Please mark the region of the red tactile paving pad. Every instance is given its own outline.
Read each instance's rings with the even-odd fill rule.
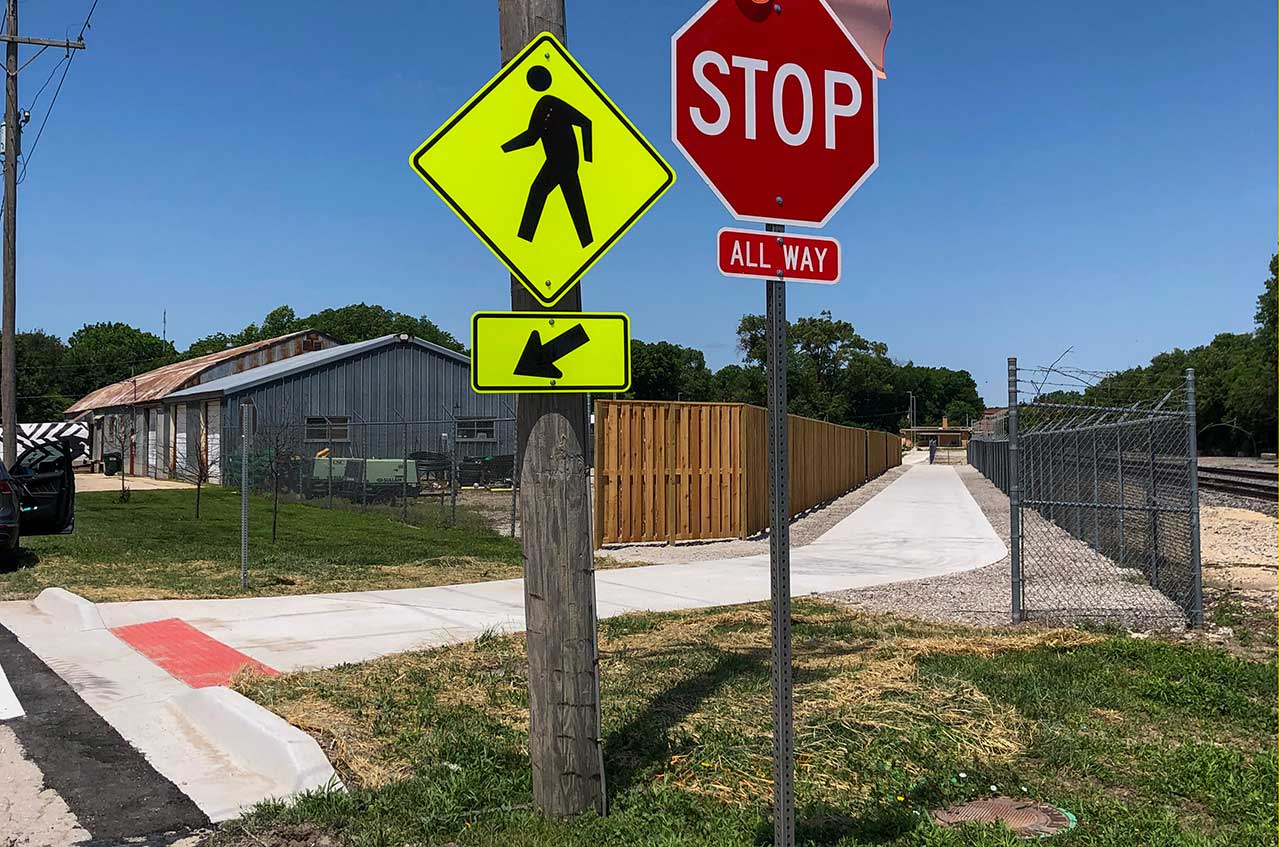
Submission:
[[[212,638],[177,617],[121,627],[110,630],[117,636],[178,679],[195,688],[227,685],[231,678],[244,666],[252,666],[257,672],[272,676],[279,675],[277,671]]]

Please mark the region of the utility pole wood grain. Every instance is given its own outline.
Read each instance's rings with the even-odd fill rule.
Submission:
[[[601,740],[594,572],[586,450],[588,427],[586,395],[519,395],[516,416],[520,487],[519,494],[524,571],[530,705],[530,751],[535,805],[548,816],[567,817],[593,809],[602,815],[606,810]],[[549,32],[565,43],[564,0],[498,0],[501,58],[505,64],[540,32]],[[514,276],[510,282],[513,311],[580,311],[581,290],[577,286],[549,310],[544,309]]]
[[[16,369],[16,219],[18,141],[19,133],[17,97],[18,57],[18,42],[11,40],[6,43],[6,93],[3,215],[3,309],[0,339],[0,425],[3,429],[3,460],[6,467],[13,468],[17,456]],[[18,35],[18,0],[6,0],[6,33],[15,40]]]

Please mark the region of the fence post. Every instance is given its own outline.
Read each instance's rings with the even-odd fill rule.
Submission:
[[[1023,616],[1021,542],[1021,483],[1019,462],[1020,456],[1017,419],[1018,411],[1017,365],[1016,357],[1009,357],[1008,362],[1008,465],[1010,521],[1011,616],[1014,623],[1022,622]]]
[[[1083,527],[1082,523],[1083,511],[1079,504],[1084,499],[1080,492],[1081,478],[1081,459],[1080,434],[1077,430],[1073,438],[1073,449],[1071,463],[1071,480],[1072,484],[1071,498],[1073,503],[1078,504],[1071,507],[1075,514],[1075,523],[1076,529],[1075,536],[1078,540],[1083,534]]]
[[[251,415],[253,408],[251,404],[241,401],[241,435],[242,447],[241,470],[241,589],[248,589],[248,518],[250,426]]]
[[[1159,591],[1158,521],[1155,458],[1156,452],[1155,434],[1156,426],[1156,417],[1152,414],[1148,430],[1149,454],[1148,495],[1149,533],[1150,549],[1149,562],[1151,570],[1150,579],[1151,585]]]
[[[450,478],[450,527],[456,527],[458,484],[458,459],[456,446],[457,438],[457,423],[456,418],[453,422],[453,436],[450,443],[449,454],[451,471]]]
[[[1094,551],[1101,553],[1100,519],[1102,511],[1100,501],[1100,490],[1098,474],[1098,444],[1097,429],[1095,428],[1092,433],[1091,449],[1092,457],[1093,486],[1094,522]]]
[[[1127,508],[1127,493],[1125,485],[1124,470],[1123,439],[1126,428],[1124,423],[1117,428],[1117,459],[1118,503],[1120,560],[1120,566],[1124,567],[1127,556],[1127,540],[1125,528],[1125,515]]]
[[[409,437],[409,428],[407,420],[402,419],[402,430],[403,434],[402,451],[402,486],[401,499],[402,523],[407,523],[407,497],[408,485],[407,476]]]
[[[1189,471],[1189,494],[1191,557],[1193,580],[1192,613],[1192,625],[1198,628],[1203,627],[1204,621],[1201,563],[1199,501],[1198,494],[1198,459],[1196,394],[1194,369],[1186,369],[1186,401],[1188,428],[1187,440]]]

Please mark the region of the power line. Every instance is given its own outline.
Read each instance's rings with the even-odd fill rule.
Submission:
[[[48,49],[48,45],[44,45],[30,58],[18,68],[18,73],[20,73],[37,59]]]
[[[18,177],[18,185],[24,180],[26,171],[37,147],[50,116],[55,105],[72,62],[75,54],[69,54],[65,62],[62,75],[55,90],[50,104],[44,115],[34,140],[29,151],[23,158],[22,168]]]
[[[93,0],[93,1],[80,30],[77,40],[83,40],[85,31],[91,27],[90,21],[98,3],[98,0]]]
[[[17,181],[20,185],[25,178],[25,174],[39,142],[54,107],[75,55],[69,48],[60,64],[64,63],[61,77],[55,90],[50,104],[43,117],[35,138],[29,150],[22,158],[22,167]],[[99,0],[93,0],[89,10],[80,29],[77,40],[83,42],[84,32],[91,27],[91,19]],[[59,67],[56,65],[38,92],[32,103],[33,108]],[[48,48],[43,47],[40,51],[25,64],[29,64]]]
[[[69,51],[68,55],[64,55],[54,67],[34,97],[30,108],[34,109],[38,102],[39,98],[52,80],[63,63],[69,61]]]

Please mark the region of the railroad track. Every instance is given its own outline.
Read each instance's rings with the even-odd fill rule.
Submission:
[[[1276,502],[1280,492],[1276,471],[1218,467],[1208,467],[1201,465],[1198,469],[1198,485],[1200,489],[1255,499],[1262,499]]]

